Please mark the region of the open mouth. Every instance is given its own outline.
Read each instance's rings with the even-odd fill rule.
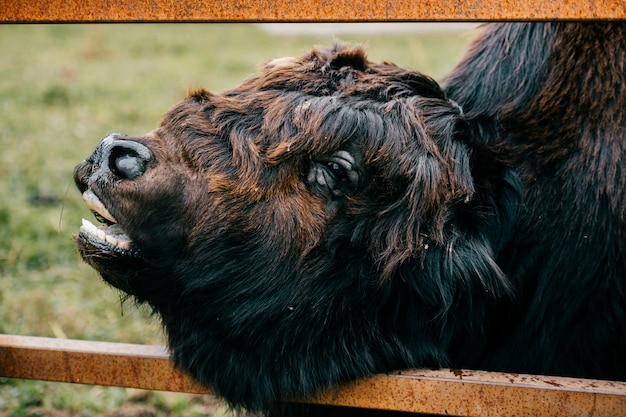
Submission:
[[[124,231],[117,223],[117,220],[113,217],[100,200],[90,189],[83,193],[83,199],[87,205],[92,211],[97,219],[106,225],[97,226],[88,220],[83,219],[79,232],[79,237],[98,249],[105,251],[118,253],[126,255],[134,255],[136,250],[133,246],[132,241]]]

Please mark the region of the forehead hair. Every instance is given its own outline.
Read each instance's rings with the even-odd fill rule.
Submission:
[[[367,59],[363,48],[348,49],[345,45],[336,45],[332,48],[316,48],[302,57],[276,59],[263,65],[260,74],[245,81],[237,87],[218,95],[214,95],[203,90],[192,92],[186,102],[202,106],[200,120],[189,115],[186,108],[176,117],[177,110],[171,113],[177,119],[174,123],[180,128],[191,123],[196,125],[193,130],[206,134],[226,135],[254,143],[265,158],[264,164],[272,164],[288,151],[295,157],[300,150],[309,155],[334,151],[349,141],[367,140],[366,148],[373,152],[382,148],[388,153],[389,147],[402,146],[415,139],[431,139],[435,142],[453,126],[448,119],[458,116],[458,112],[447,100],[439,85],[428,76],[387,63],[373,63]],[[429,148],[431,140],[425,140],[420,146]]]
[[[315,48],[308,54],[295,58],[281,58],[270,61],[262,66],[262,74],[243,83],[239,88],[234,90],[255,88],[260,90],[277,89],[285,91],[296,91],[313,96],[352,95],[383,101],[418,95],[425,98],[443,98],[444,95],[437,83],[429,77],[411,70],[406,70],[389,63],[375,63],[368,60],[362,46],[350,49],[344,45],[338,44],[331,48]]]

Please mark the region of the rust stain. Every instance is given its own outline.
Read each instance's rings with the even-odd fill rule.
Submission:
[[[562,385],[557,382],[551,381],[553,380],[546,380],[548,379],[544,380],[545,383],[556,387],[561,387]]]
[[[626,3],[622,0],[504,0],[496,2],[489,0],[401,0],[382,2],[378,0],[361,0],[356,8],[351,0],[314,0],[305,2],[289,0],[114,0],[103,2],[96,0],[47,0],[34,2],[30,0],[3,0],[0,4],[0,22],[12,23],[37,22],[162,22],[188,21],[199,22],[288,22],[324,21],[328,22],[403,21],[446,21],[455,20],[474,21],[491,20],[626,19]]]

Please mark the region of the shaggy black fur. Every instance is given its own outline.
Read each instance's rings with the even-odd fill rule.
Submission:
[[[462,365],[490,369],[626,380],[626,270],[626,173],[623,168],[626,147],[626,23],[586,23],[512,24],[490,26],[447,81],[446,92],[463,107],[476,140],[513,151],[513,170],[521,178],[523,189],[518,215],[512,223],[510,237],[496,258],[514,287],[515,297],[488,320],[493,330],[481,355]]]
[[[308,56],[271,61],[260,75],[221,95],[198,91],[168,113],[160,128],[143,137],[110,136],[74,173],[80,192],[90,191],[102,205],[85,195],[92,208],[109,218],[107,233],[133,243],[117,248],[82,228],[77,240],[82,256],[110,283],[153,307],[163,320],[174,362],[236,407],[278,415],[323,413],[323,408],[282,405],[278,400],[305,396],[366,375],[405,368],[446,366],[607,378],[626,379],[625,192],[621,158],[625,153],[626,97],[626,24],[509,24],[490,27],[448,79],[444,91],[428,77],[390,65],[369,63],[360,49],[316,49]]]

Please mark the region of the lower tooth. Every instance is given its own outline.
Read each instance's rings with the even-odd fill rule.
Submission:
[[[97,227],[92,223],[89,221],[85,219],[82,219],[82,226],[89,232],[93,234],[97,234]]]
[[[82,223],[82,229],[91,234],[98,237],[100,239],[107,242],[116,247],[127,250],[131,248],[131,243],[125,240],[121,240],[109,235],[107,235],[103,229],[99,228],[89,221],[83,218]]]

